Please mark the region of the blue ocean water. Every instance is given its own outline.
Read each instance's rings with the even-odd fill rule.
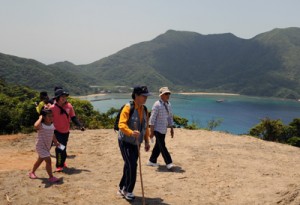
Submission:
[[[221,119],[223,120],[220,126],[217,127],[213,130],[226,131],[235,134],[246,134],[255,125],[259,123],[261,119],[268,117],[271,119],[281,119],[286,125],[295,118],[300,118],[300,102],[291,100],[242,96],[201,95],[194,95],[172,94],[170,100],[174,114],[188,119],[190,123],[194,122],[201,127],[207,127],[207,122],[214,119],[214,120]],[[95,109],[101,112],[105,112],[112,107],[119,108],[130,100],[130,94],[110,94],[103,96],[87,97],[83,99],[90,100]],[[150,111],[152,106],[152,105],[159,97],[153,96],[148,98],[146,105]]]

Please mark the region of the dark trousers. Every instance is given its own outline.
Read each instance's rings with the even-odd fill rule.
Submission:
[[[172,163],[172,159],[165,144],[165,138],[166,134],[161,134],[160,132],[154,131],[154,134],[156,138],[156,142],[154,148],[153,148],[151,156],[149,160],[150,161],[154,163],[157,163],[157,159],[161,153],[164,160],[166,164],[168,164]]]
[[[69,133],[61,133],[55,130],[54,133],[59,143],[65,145],[65,149],[63,150],[60,149],[56,147],[55,151],[56,155],[56,167],[64,167],[64,164],[66,160],[67,154],[66,150],[67,148],[67,144],[69,136]]]
[[[119,145],[119,146],[124,162],[123,175],[119,184],[120,189],[124,189],[124,191],[132,193],[135,186],[136,181],[137,169],[138,152],[138,148],[137,145],[135,145],[119,140],[118,139]]]

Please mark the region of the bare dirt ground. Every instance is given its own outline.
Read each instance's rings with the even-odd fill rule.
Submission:
[[[267,142],[247,136],[236,136],[219,132],[212,132],[200,130],[194,131],[179,129],[175,129],[175,136],[172,140],[168,134],[166,142],[176,167],[171,171],[167,170],[160,155],[158,162],[162,165],[157,168],[145,166],[151,153],[141,149],[142,170],[146,204],[161,205],[173,204],[178,205],[188,204],[192,205],[205,204],[280,204],[300,204],[300,149],[295,147],[271,142]],[[134,192],[136,196],[135,202],[128,202],[116,194],[118,184],[122,173],[123,163],[118,146],[116,135],[113,130],[100,129],[102,130],[72,131],[69,139],[67,163],[68,167],[64,173],[53,173],[62,180],[58,183],[52,184],[47,181],[48,176],[43,163],[36,173],[39,178],[34,180],[28,178],[28,173],[32,167],[37,157],[35,150],[35,133],[27,135],[0,135],[0,204],[28,205],[41,204],[94,204],[113,205],[142,204],[142,197],[139,171]],[[54,169],[55,158],[51,158]],[[54,156],[54,147],[51,152]]]

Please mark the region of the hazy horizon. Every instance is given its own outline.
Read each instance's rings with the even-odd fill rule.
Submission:
[[[184,2],[179,0],[151,1],[140,1],[136,0],[126,1],[113,0],[109,1],[99,0],[92,0],[84,2],[79,0],[49,1],[29,0],[25,1],[9,0],[1,0],[0,15],[1,28],[0,39],[1,46],[0,53],[26,58],[34,59],[45,64],[68,61],[77,65],[88,64],[106,57],[134,44],[151,40],[169,30],[190,31],[205,35],[212,34],[231,33],[240,38],[249,39],[259,34],[277,28],[300,27],[298,7],[300,9],[300,1],[294,0],[280,1],[280,0],[246,1],[230,0],[226,1],[216,0],[192,0]]]

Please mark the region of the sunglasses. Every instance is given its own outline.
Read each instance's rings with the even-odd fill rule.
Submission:
[[[171,95],[171,93],[164,93],[164,95]]]

